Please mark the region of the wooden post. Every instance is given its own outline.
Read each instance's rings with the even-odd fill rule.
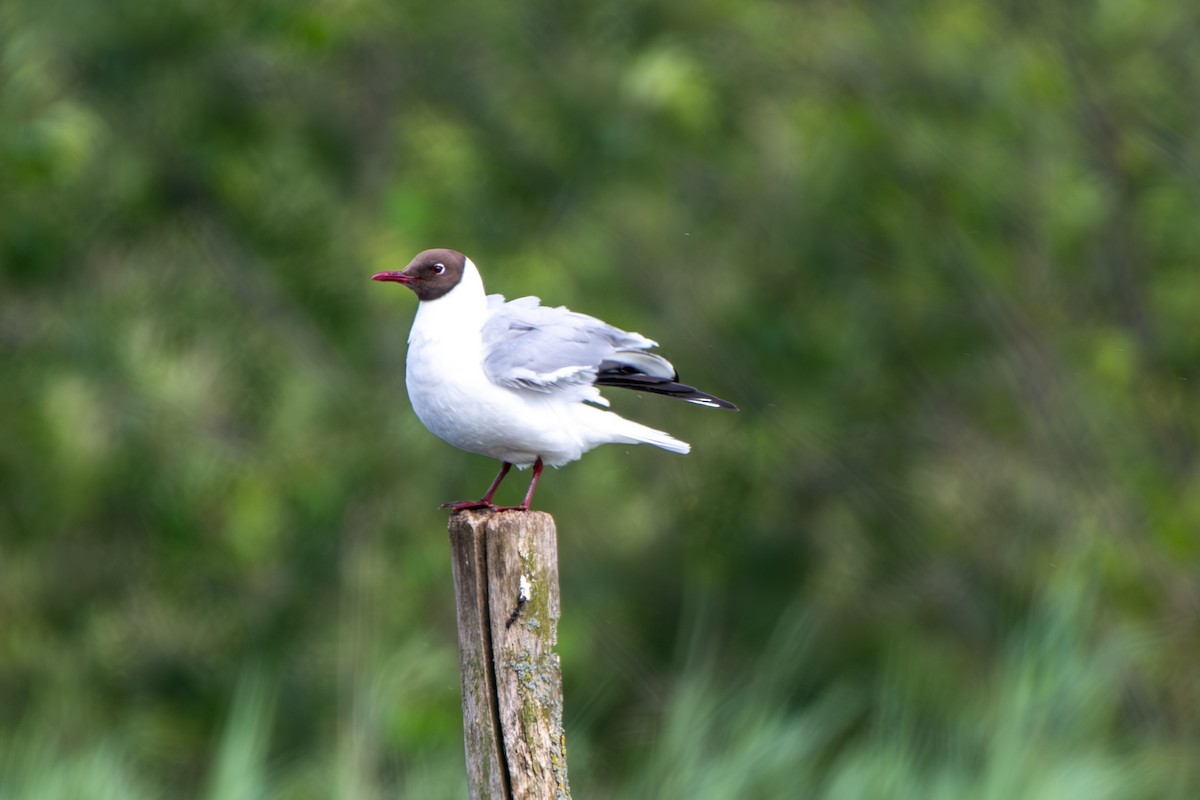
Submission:
[[[457,608],[463,700],[464,735],[469,793],[471,800],[570,800],[562,719],[562,689],[559,657],[553,650],[560,611],[555,522],[544,512],[494,511],[457,511],[450,516],[449,530]]]

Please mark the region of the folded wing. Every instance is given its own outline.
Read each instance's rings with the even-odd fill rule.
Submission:
[[[624,331],[595,318],[560,307],[542,307],[537,297],[524,297],[506,303],[500,294],[488,297],[490,315],[482,330],[484,349],[484,371],[492,382],[508,387],[546,393],[567,393],[580,400],[607,407],[609,403],[600,393],[598,386],[613,386],[667,395],[710,407],[735,408],[732,404],[679,383],[677,373],[667,360],[645,351],[656,346],[655,342],[637,333]]]

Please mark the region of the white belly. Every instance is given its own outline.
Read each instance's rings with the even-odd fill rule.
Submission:
[[[438,437],[459,448],[520,466],[528,466],[540,457],[547,465],[556,466],[578,459],[584,452],[609,439],[596,439],[598,432],[588,422],[591,412],[603,413],[577,403],[534,392],[513,390],[493,384],[483,372],[479,355],[447,343],[416,340],[410,343],[406,374],[407,389],[414,411],[423,424]]]

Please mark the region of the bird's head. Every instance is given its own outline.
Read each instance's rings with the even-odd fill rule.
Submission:
[[[418,254],[404,270],[379,272],[372,276],[372,280],[394,282],[408,286],[421,301],[435,300],[443,296],[457,286],[462,279],[467,258],[461,253],[447,249],[431,249]]]

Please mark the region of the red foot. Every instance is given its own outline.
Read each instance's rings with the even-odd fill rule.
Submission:
[[[508,506],[500,506],[492,504],[482,500],[474,501],[459,501],[440,504],[440,508],[456,511],[483,509],[487,509],[495,512],[512,511],[525,511],[529,510],[528,505]]]
[[[495,512],[512,511],[528,511],[533,495],[543,468],[542,460],[538,456],[533,466],[533,474],[531,483],[522,504],[515,506],[495,506],[491,501],[499,485],[511,467],[510,463],[504,462],[500,471],[483,498],[477,500],[449,502],[442,504],[440,508],[456,511],[479,509],[488,509]]]
[[[485,500],[476,500],[472,501],[459,501],[443,503],[439,507],[443,509],[449,509],[455,511],[478,509],[490,509],[495,510],[495,506]]]

